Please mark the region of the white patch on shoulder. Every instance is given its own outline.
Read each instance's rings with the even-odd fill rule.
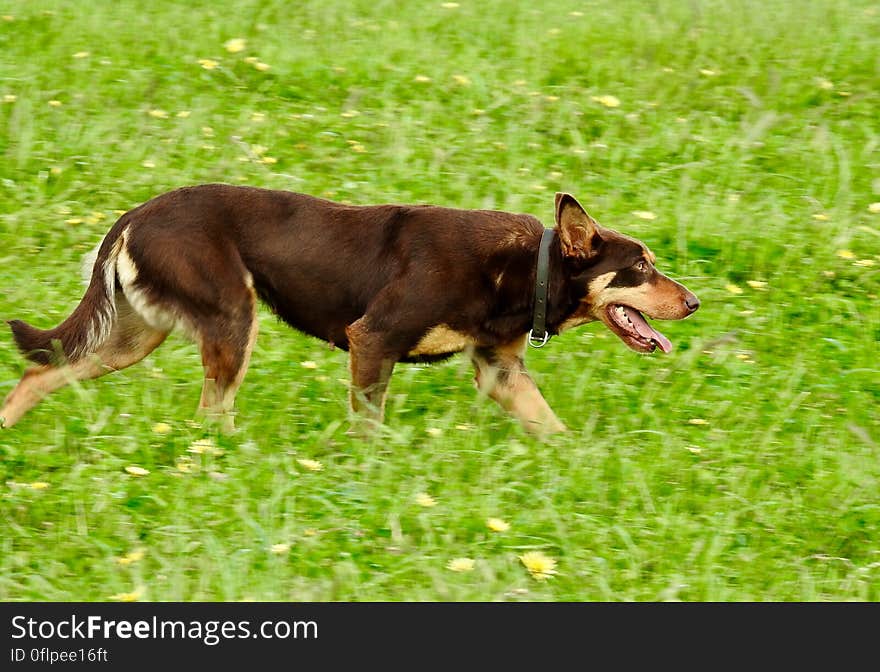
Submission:
[[[474,344],[474,340],[467,335],[451,329],[443,323],[431,328],[408,353],[408,356],[437,355],[456,353],[461,351]]]

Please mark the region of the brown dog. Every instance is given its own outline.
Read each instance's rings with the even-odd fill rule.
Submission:
[[[159,196],[121,216],[100,245],[84,298],[60,326],[43,331],[15,319],[9,323],[18,346],[33,363],[0,409],[0,425],[10,427],[46,395],[73,380],[93,378],[135,364],[157,347],[175,326],[189,333],[199,345],[206,376],[199,407],[231,430],[234,396],[244,377],[257,332],[256,305],[258,297],[291,326],[350,352],[351,405],[357,416],[380,422],[388,381],[396,362],[435,361],[467,349],[475,366],[477,386],[531,429],[539,432],[565,430],[524,369],[523,354],[530,335],[540,340],[545,327],[550,334],[600,319],[632,349],[643,352],[672,349],[668,339],[648,325],[641,313],[657,319],[682,319],[700,307],[694,294],[654,269],[654,255],[640,242],[598,225],[570,194],[556,194],[556,228],[547,232],[535,217],[502,212],[399,205],[349,206],[291,192],[213,184],[179,189]],[[539,244],[545,261],[538,264]]]

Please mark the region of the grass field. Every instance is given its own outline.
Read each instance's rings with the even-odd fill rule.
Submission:
[[[704,307],[690,319],[662,327],[677,347],[671,355],[638,356],[598,323],[568,333],[527,356],[527,365],[571,434],[544,442],[533,439],[474,390],[466,357],[431,367],[400,365],[391,384],[387,428],[376,441],[346,436],[348,366],[345,354],[288,329],[264,310],[252,366],[238,398],[238,434],[217,437],[193,421],[202,379],[197,347],[176,335],[136,368],[56,393],[0,437],[0,600],[880,600],[880,64],[880,6],[874,1],[677,1],[436,2],[242,0],[228,3],[113,0],[76,3],[22,0],[3,3],[0,29],[0,316],[53,327],[80,298],[79,259],[100,240],[120,212],[176,186],[214,181],[289,189],[356,203],[421,202],[532,213],[551,225],[554,191],[569,190],[604,224],[643,239],[658,254],[658,265],[698,294]],[[7,332],[0,341],[0,396],[9,392],[25,367]],[[537,551],[556,561],[556,574],[542,581],[528,573],[519,556]],[[506,531],[489,529],[490,517],[508,523]]]

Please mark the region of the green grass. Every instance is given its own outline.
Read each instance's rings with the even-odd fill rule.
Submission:
[[[880,600],[880,239],[880,216],[868,208],[880,199],[879,7],[873,2],[643,2],[595,1],[426,3],[242,0],[234,3],[113,0],[73,3],[22,0],[5,4],[0,29],[0,315],[49,327],[68,314],[80,296],[79,262],[120,212],[177,185],[216,181],[289,189],[357,203],[418,202],[530,212],[551,224],[554,190],[572,191],[602,223],[643,239],[659,255],[659,266],[697,292],[704,306],[692,319],[663,327],[677,347],[670,356],[638,357],[599,324],[567,333],[526,358],[537,382],[572,434],[545,442],[531,439],[489,402],[476,397],[465,357],[432,367],[399,366],[392,382],[386,431],[375,441],[346,436],[346,355],[288,329],[264,311],[252,366],[238,398],[238,434],[213,439],[223,454],[186,452],[206,431],[192,421],[202,378],[196,346],[174,336],[142,364],[99,381],[64,390],[48,399],[0,438],[0,600],[104,600],[127,591],[155,600]],[[0,343],[0,396],[9,391],[25,367],[7,334]],[[557,559],[557,576],[533,580],[517,558],[532,549]],[[445,566],[458,556],[476,559],[471,573],[454,573]],[[247,49],[233,55],[223,46],[231,38],[246,38]],[[503,534],[486,528],[490,515],[511,523]],[[121,565],[116,559],[140,548],[143,558]],[[323,471],[307,471],[298,459],[320,460]],[[437,500],[429,509],[414,502],[422,491]],[[132,464],[150,471],[140,478],[124,471]],[[619,107],[602,105],[600,96],[616,96]]]

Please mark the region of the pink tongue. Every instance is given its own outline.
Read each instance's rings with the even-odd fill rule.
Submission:
[[[669,353],[672,349],[672,345],[668,338],[667,338],[649,325],[638,311],[624,306],[627,316],[639,335],[648,340],[653,340],[664,353]]]

